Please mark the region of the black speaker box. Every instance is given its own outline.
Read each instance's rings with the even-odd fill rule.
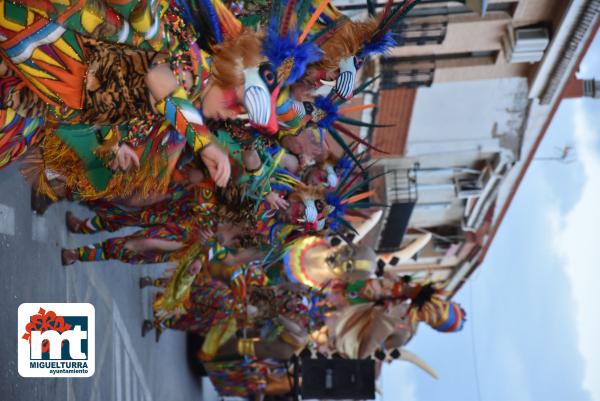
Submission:
[[[302,358],[301,378],[302,377],[300,390],[303,399],[352,399],[356,400],[375,399],[375,361],[370,359],[362,360],[340,359],[308,359]]]

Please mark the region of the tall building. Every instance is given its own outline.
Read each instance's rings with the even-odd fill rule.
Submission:
[[[580,81],[575,78],[575,71],[599,26],[600,0],[529,0],[449,1],[423,0],[396,29],[399,37],[389,56],[378,59],[366,68],[367,74],[381,74],[379,84],[356,102],[377,103],[375,112],[364,111],[362,117],[390,127],[362,131],[383,153],[371,152],[371,157],[379,160],[376,171],[387,173],[372,184],[379,201],[389,204],[384,213],[383,221],[368,239],[380,250],[394,250],[412,240],[412,235],[421,231],[432,232],[433,239],[414,260],[397,262],[390,270],[400,273],[415,273],[449,281],[447,288],[453,295],[482,261],[543,136],[562,98],[580,96],[600,97],[600,83],[594,80]],[[337,1],[336,5],[353,17],[365,13],[363,1]]]

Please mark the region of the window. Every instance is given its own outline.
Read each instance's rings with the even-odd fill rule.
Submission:
[[[469,14],[474,12],[470,8],[465,5],[465,0],[448,1],[446,0],[422,0],[419,4],[411,10],[408,16],[413,17],[446,16],[460,14]],[[486,10],[487,13],[492,12],[504,12],[513,17],[517,5],[517,1],[512,2],[492,3],[488,3]],[[342,11],[359,11],[368,9],[364,2],[359,4],[340,4],[335,7]],[[378,12],[384,7],[386,1],[378,1],[375,7]],[[396,0],[395,3],[400,3]]]
[[[436,68],[449,68],[493,64],[495,63],[499,53],[496,49],[492,51],[483,51],[443,54],[422,56],[400,57],[389,57],[381,59],[381,72],[382,78],[381,89],[394,89],[402,87],[416,88],[422,86],[430,86],[433,82]]]
[[[455,188],[456,194],[459,199],[465,199],[468,201],[480,197],[484,188],[490,180],[493,175],[493,171],[491,165],[486,165],[478,175],[471,174],[464,177],[458,178],[455,179]]]
[[[392,30],[397,34],[396,38],[397,46],[415,45],[440,44],[444,41],[447,31],[447,22],[427,23],[412,23],[410,19],[406,19],[399,24]]]

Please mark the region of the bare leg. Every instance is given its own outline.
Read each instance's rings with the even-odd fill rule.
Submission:
[[[149,238],[135,238],[137,239],[128,240],[125,244],[126,249],[137,253],[152,252],[171,252],[179,250],[183,247],[183,243],[176,241],[171,241],[159,239]]]

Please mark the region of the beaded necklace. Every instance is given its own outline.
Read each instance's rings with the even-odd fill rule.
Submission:
[[[168,43],[172,43],[167,60],[180,86],[184,88],[185,78],[185,73],[190,72],[193,78],[193,82],[189,92],[193,101],[198,98],[202,89],[203,73],[205,73],[203,66],[204,57],[197,43],[196,35],[191,27],[187,25],[179,14],[175,9],[170,9],[166,16],[166,29],[165,33]]]

